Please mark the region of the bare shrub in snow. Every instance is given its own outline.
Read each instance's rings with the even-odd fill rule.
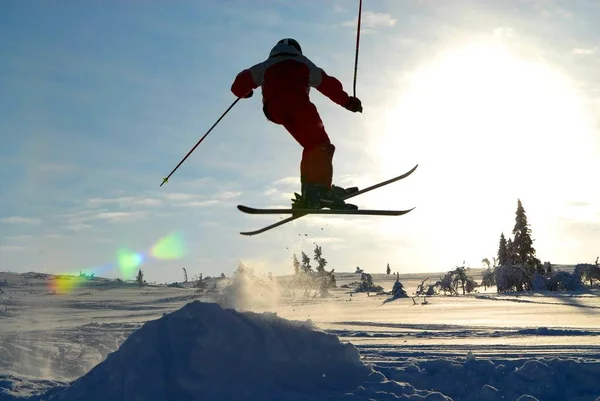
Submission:
[[[455,269],[453,273],[453,284],[455,289],[457,289],[460,285],[462,288],[462,293],[464,296],[465,292],[465,286],[468,279],[465,268],[464,266],[460,266]]]
[[[463,265],[458,267],[453,271],[449,272],[452,278],[452,285],[456,294],[459,286],[462,288],[462,294],[465,295],[465,293],[471,293],[478,285],[472,277],[468,276],[467,272],[467,268]]]
[[[482,278],[481,287],[482,285],[486,291],[488,287],[492,287],[496,285],[496,277],[495,270],[492,269],[488,267],[487,269],[483,271]]]
[[[483,286],[486,291],[488,287],[492,287],[496,285],[496,275],[495,271],[501,258],[492,258],[493,263],[487,258],[482,259],[482,264],[486,265],[486,269],[482,273],[482,279],[481,286]],[[506,248],[506,241],[503,235],[501,236],[500,247],[498,253],[500,255],[504,255],[501,257],[505,258]]]
[[[436,295],[436,288],[435,284],[432,284],[427,281],[429,281],[429,277],[428,277],[422,281],[417,287],[416,292],[415,290],[415,295],[420,296],[431,296]]]
[[[450,293],[450,295],[458,295],[458,288],[461,287],[463,296],[464,294],[472,292],[478,285],[472,277],[467,274],[468,268],[463,265],[457,267],[453,270],[448,272],[433,285],[445,294]]]
[[[456,294],[456,290],[454,286],[454,283],[453,272],[448,272],[435,283],[436,287],[446,295],[449,292],[451,296]]]

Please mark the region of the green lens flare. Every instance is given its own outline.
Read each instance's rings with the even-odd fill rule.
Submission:
[[[133,269],[137,268],[142,262],[142,256],[135,252],[122,248],[117,252],[117,258],[118,264],[123,274],[127,275],[131,274]]]
[[[181,239],[179,234],[171,234],[159,240],[151,249],[151,253],[154,258],[166,260],[173,259],[178,259],[184,257],[186,253],[184,244]]]

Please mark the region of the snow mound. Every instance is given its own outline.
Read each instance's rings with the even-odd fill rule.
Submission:
[[[145,324],[125,341],[119,349],[85,375],[70,384],[51,400],[87,401],[122,400],[253,400],[369,399],[376,391],[388,390],[396,394],[414,395],[422,399],[448,399],[444,396],[415,390],[412,386],[388,381],[361,361],[358,350],[352,345],[341,343],[337,337],[315,329],[310,322],[292,322],[268,313],[239,312],[232,309],[224,309],[217,304],[195,301],[174,312]]]
[[[419,388],[429,388],[444,394],[456,401],[502,401],[511,400],[532,401],[536,400],[545,401],[593,401],[600,398],[600,386],[597,381],[600,374],[600,364],[573,359],[548,358],[534,359],[520,359],[493,361],[489,359],[478,359],[470,352],[465,359],[442,358],[416,362],[410,361],[391,363],[379,366],[375,364],[374,369],[383,374],[391,381],[408,382]]]

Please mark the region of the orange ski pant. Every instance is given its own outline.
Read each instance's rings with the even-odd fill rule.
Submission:
[[[333,169],[332,161],[335,150],[335,146],[331,143],[319,114],[315,106],[307,97],[303,98],[289,95],[274,99],[264,106],[265,114],[269,120],[284,127],[303,148],[300,170],[301,183],[308,184],[320,184],[330,189],[332,183]]]

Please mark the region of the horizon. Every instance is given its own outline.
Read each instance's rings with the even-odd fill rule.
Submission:
[[[334,185],[363,187],[396,176],[419,164],[419,168],[408,178],[355,199],[361,209],[416,209],[401,217],[356,217],[308,216],[269,232],[248,238],[238,233],[276,222],[279,216],[247,216],[236,210],[235,205],[288,207],[293,193],[299,191],[300,148],[282,127],[265,121],[258,95],[238,103],[162,188],[160,182],[235,99],[229,89],[238,72],[265,59],[272,46],[284,36],[299,40],[307,57],[342,82],[346,91],[352,95],[358,2],[336,0],[315,4],[267,1],[252,5],[242,1],[165,4],[101,3],[83,5],[72,0],[55,4],[21,1],[7,2],[0,16],[0,49],[6,61],[0,69],[0,137],[3,145],[0,151],[0,271],[60,274],[94,273],[101,277],[130,279],[140,267],[149,281],[176,282],[184,266],[190,274],[218,275],[235,271],[238,260],[261,272],[293,273],[292,256],[303,251],[311,257],[315,243],[321,246],[329,268],[384,272],[387,263],[402,275],[451,270],[462,262],[479,269],[483,258],[495,258],[501,233],[510,238],[518,199],[523,203],[539,260],[559,264],[593,263],[600,251],[600,190],[592,179],[600,169],[600,37],[596,29],[600,5],[582,1],[489,1],[462,0],[442,7],[426,0],[414,2],[372,1],[364,4],[356,89],[365,111],[353,115],[313,90],[310,95],[335,146]]]
[[[455,269],[447,269],[449,270],[437,271],[407,272],[402,273],[393,271],[389,274],[385,272],[367,271],[363,272],[371,275],[394,276],[398,274],[401,276],[422,276],[430,274],[438,274],[443,275]],[[63,276],[80,277],[80,275],[89,275],[89,273],[83,272],[55,273],[48,273],[36,271],[19,272],[9,271],[0,271],[2,273],[21,275],[30,274],[43,274],[51,276]],[[127,278],[103,276],[98,276],[94,275],[93,279],[99,279],[112,280],[121,279],[125,282],[135,282],[137,278]],[[576,266],[576,264],[552,264],[553,268],[557,269],[571,268]],[[273,274],[273,277],[286,277],[295,275],[294,271],[288,272],[280,272],[280,274]],[[215,275],[203,275],[203,279],[220,279],[220,273]],[[476,267],[466,266],[467,270],[478,270],[485,271],[488,267]],[[353,271],[336,271],[332,274],[360,274]],[[252,272],[258,276],[267,275],[271,273],[262,271]],[[224,272],[225,278],[232,279],[236,271],[234,271],[230,274]],[[153,280],[147,284],[158,285],[163,285],[162,282]],[[187,282],[190,283],[194,282],[194,276],[189,276]],[[170,283],[183,283],[186,281],[175,280]],[[143,267],[139,267],[142,271],[145,275]],[[167,285],[170,281],[165,281]],[[180,271],[180,279],[182,275]]]

